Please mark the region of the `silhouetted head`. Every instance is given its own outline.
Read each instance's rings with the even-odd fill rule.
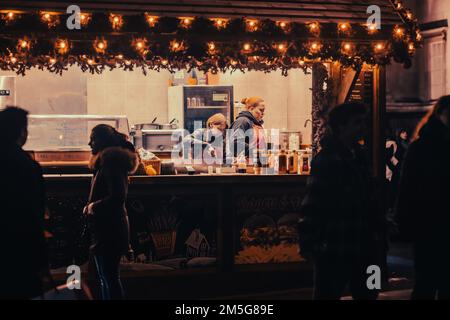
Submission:
[[[448,95],[440,98],[436,104],[433,110],[433,115],[437,118],[448,127],[450,127],[450,95]]]
[[[103,124],[99,124],[92,129],[90,137],[89,145],[92,150],[92,154],[96,155],[97,154],[107,148],[112,147],[122,147],[130,149],[129,145],[133,146],[127,140],[126,135],[119,132],[113,127],[109,125]]]
[[[398,132],[398,139],[402,141],[408,141],[409,137],[408,130],[404,129],[400,129]]]
[[[448,127],[450,127],[450,95],[448,95],[440,98],[432,110],[427,113],[421,120],[418,124],[415,130],[413,137],[413,141],[418,139],[420,135],[421,130],[432,120],[438,120]]]
[[[28,135],[28,112],[25,110],[18,107],[12,106],[7,106],[6,108],[0,111],[0,135],[1,143],[11,145],[17,145],[21,147],[26,143]]]
[[[334,135],[344,142],[349,144],[352,143],[356,143],[360,140],[363,139],[367,128],[367,109],[365,105],[361,103],[353,102],[339,105],[333,108],[328,114],[328,126],[332,133]]]

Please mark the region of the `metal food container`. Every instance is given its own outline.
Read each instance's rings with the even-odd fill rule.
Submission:
[[[141,130],[141,137],[137,140],[142,143],[141,147],[149,151],[154,153],[161,152],[171,152],[174,146],[178,144],[182,140],[184,130],[180,129],[176,130]]]

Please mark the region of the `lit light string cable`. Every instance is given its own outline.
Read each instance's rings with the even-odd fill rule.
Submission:
[[[411,58],[423,43],[417,20],[409,9],[405,8],[401,0],[390,0],[392,7],[401,17],[403,25],[384,26],[381,30],[372,25],[345,22],[333,23],[279,21],[244,18],[235,19],[194,17],[163,17],[148,13],[129,15],[113,13],[80,13],[80,30],[68,30],[65,22],[69,15],[55,12],[28,12],[8,10],[0,10],[0,69],[12,71],[24,75],[27,70],[33,67],[59,74],[73,65],[79,66],[83,72],[99,73],[117,68],[128,70],[139,68],[146,74],[148,70],[166,69],[170,71],[195,68],[213,73],[238,70],[253,70],[269,72],[281,69],[284,76],[291,68],[301,68],[306,72],[313,62],[338,62],[345,67],[357,68],[364,63],[372,65],[385,65],[393,61],[403,63],[405,67],[411,67]]]

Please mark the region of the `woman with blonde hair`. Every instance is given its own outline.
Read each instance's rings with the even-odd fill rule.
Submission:
[[[204,160],[204,151],[206,151],[206,156],[212,158],[207,162],[218,162],[218,164],[222,164],[224,159],[225,140],[226,130],[228,126],[226,117],[222,113],[218,113],[211,116],[206,123],[206,128],[197,129],[191,134],[183,138],[183,144],[189,151],[193,146],[193,158]]]
[[[240,156],[244,154],[247,158],[251,158],[256,150],[266,148],[265,143],[263,121],[266,107],[263,99],[259,97],[252,97],[248,98],[244,98],[241,102],[245,105],[245,110],[239,113],[235,121],[231,127],[232,134],[230,138],[231,146],[232,150],[230,150],[232,155],[236,157]]]

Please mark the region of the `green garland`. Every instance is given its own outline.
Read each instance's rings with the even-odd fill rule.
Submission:
[[[343,33],[336,23],[320,24],[314,32],[305,24],[292,22],[283,24],[270,20],[258,20],[252,28],[245,18],[225,20],[219,28],[214,20],[201,17],[192,18],[186,26],[182,19],[171,17],[158,17],[152,26],[146,14],[120,16],[120,28],[113,28],[111,14],[95,13],[89,16],[89,22],[79,30],[68,30],[65,23],[68,16],[64,14],[51,15],[48,21],[43,21],[42,13],[36,12],[18,13],[10,20],[5,12],[0,16],[0,69],[12,71],[24,75],[27,70],[33,67],[60,74],[70,66],[77,65],[83,72],[100,73],[107,69],[120,68],[126,70],[142,69],[142,71],[166,69],[170,71],[195,68],[213,73],[238,70],[254,70],[268,72],[280,69],[285,76],[291,68],[308,69],[313,62],[337,61],[345,67],[358,68],[362,63],[385,65],[394,60],[409,68],[415,49],[421,46],[421,38],[416,21],[398,0],[392,0],[392,5],[405,22],[404,30],[401,36],[394,35],[396,26],[386,27],[372,34],[363,26],[358,24],[349,25]],[[55,44],[62,40],[68,44],[62,51]],[[104,45],[101,50],[95,44],[101,41]]]

